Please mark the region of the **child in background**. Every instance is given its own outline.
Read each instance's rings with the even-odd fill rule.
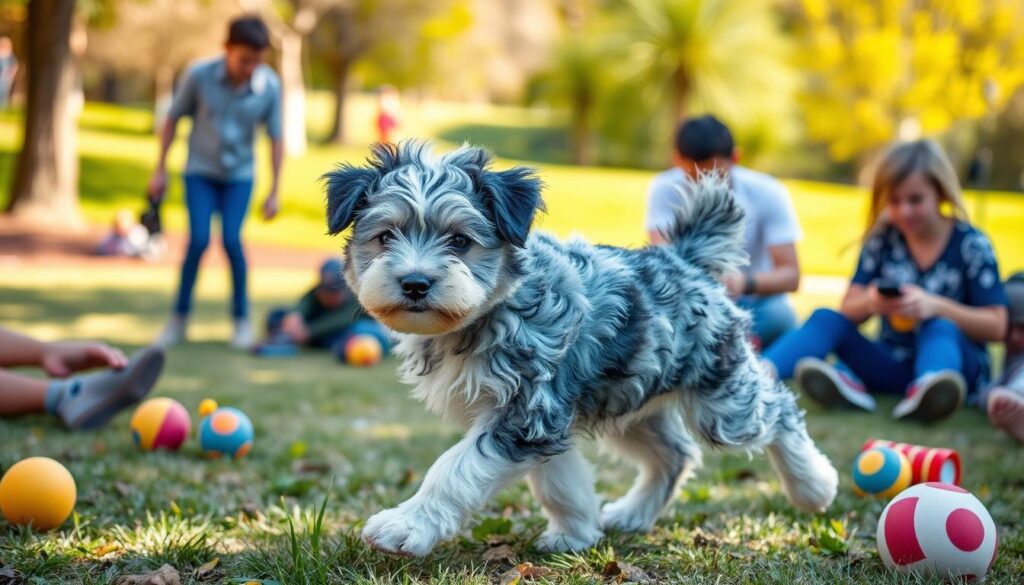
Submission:
[[[363,311],[355,296],[347,286],[342,275],[343,263],[336,259],[329,259],[321,265],[318,284],[305,294],[294,307],[273,309],[267,316],[267,341],[256,348],[255,353],[265,357],[295,355],[299,346],[328,348],[341,359],[344,354],[344,344],[355,334],[370,334],[377,338],[386,354],[390,347],[390,340],[386,329]]]
[[[1019,442],[1024,443],[1024,272],[1017,272],[1006,281],[1005,288],[1009,301],[1009,327],[1006,338],[1004,362],[1001,377],[983,391],[979,399],[979,406],[986,411],[991,422]]]
[[[383,143],[396,143],[397,139],[396,132],[399,125],[400,106],[398,90],[394,86],[387,85],[380,88],[377,101],[378,111],[376,121],[378,136],[378,142]]]

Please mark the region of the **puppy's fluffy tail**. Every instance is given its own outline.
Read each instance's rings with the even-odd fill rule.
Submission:
[[[687,186],[687,193],[683,193],[683,205],[675,210],[675,224],[662,232],[676,253],[685,260],[702,267],[716,277],[728,272],[736,271],[750,262],[744,247],[743,235],[745,220],[743,208],[736,202],[730,190],[727,178],[707,174]]]

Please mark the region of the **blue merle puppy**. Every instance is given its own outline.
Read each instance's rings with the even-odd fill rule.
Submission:
[[[708,178],[696,185],[669,236],[671,245],[631,250],[529,233],[536,212],[542,209],[541,182],[530,168],[493,171],[486,151],[466,146],[440,156],[418,141],[397,146],[377,145],[367,167],[344,165],[326,174],[327,218],[332,235],[353,226],[345,250],[345,278],[367,311],[400,336],[395,352],[405,360],[400,373],[429,408],[467,427],[467,434],[432,465],[416,495],[395,508],[376,513],[366,523],[362,537],[375,549],[420,557],[457,533],[465,521],[502,487],[524,476],[550,522],[537,547],[555,551],[587,549],[599,541],[603,529],[648,531],[702,457],[695,437],[713,446],[766,451],[792,504],[805,510],[822,511],[833,501],[837,486],[837,472],[809,438],[794,395],[764,372],[746,337],[749,317],[729,299],[718,278],[747,261],[741,241],[743,214],[724,181]],[[600,507],[591,471],[573,442],[578,435],[594,436],[639,468],[636,482],[624,497]]]

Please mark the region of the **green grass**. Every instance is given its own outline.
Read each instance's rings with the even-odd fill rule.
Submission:
[[[276,580],[282,583],[488,583],[498,581],[510,563],[485,563],[481,524],[501,532],[519,561],[551,569],[547,583],[599,583],[608,560],[625,561],[664,583],[917,583],[885,571],[875,553],[873,530],[884,503],[852,495],[848,471],[859,446],[870,436],[959,449],[964,461],[964,485],[980,497],[1000,528],[1000,553],[990,583],[1019,583],[1024,577],[1024,451],[990,427],[980,413],[969,408],[935,428],[893,423],[885,414],[894,403],[883,399],[879,415],[824,412],[807,403],[809,432],[838,467],[843,478],[837,502],[822,516],[798,512],[788,506],[765,459],[707,450],[706,463],[649,536],[611,534],[593,550],[577,555],[545,555],[532,550],[531,541],[544,529],[541,513],[522,483],[500,493],[456,538],[422,561],[389,557],[367,550],[356,537],[365,518],[412,495],[430,463],[459,437],[459,431],[429,414],[396,382],[392,360],[372,369],[350,370],[323,354],[309,353],[292,360],[259,360],[227,349],[226,273],[209,269],[199,284],[196,342],[174,350],[155,393],[177,398],[193,413],[204,396],[244,409],[255,422],[257,437],[253,453],[241,462],[204,460],[191,439],[179,453],[142,454],[132,445],[126,412],[100,432],[70,434],[43,415],[0,421],[0,469],[26,456],[43,455],[60,459],[76,477],[79,497],[73,521],[53,533],[33,534],[0,522],[0,566],[14,569],[27,583],[108,583],[120,575],[148,572],[167,562],[180,571],[184,582],[196,582],[196,570],[216,558],[218,562],[206,582],[236,582],[244,577]],[[132,349],[154,336],[165,313],[176,276],[170,268],[145,266],[129,272],[110,269],[66,270],[38,266],[6,271],[0,293],[0,324],[45,337],[101,337]],[[255,311],[289,300],[308,283],[308,273],[264,270],[252,275]],[[633,476],[629,466],[608,460],[587,443],[586,449],[598,468],[598,489],[607,498],[625,493]],[[838,522],[845,537],[830,545],[839,552],[811,545],[837,539],[830,521]]]
[[[543,111],[505,107],[424,102],[406,104],[403,131],[405,135],[434,138],[446,149],[467,140],[490,147],[500,156],[499,167],[521,161],[538,166],[547,187],[544,195],[549,212],[538,220],[539,227],[565,237],[577,232],[596,242],[636,247],[646,241],[644,222],[646,188],[654,173],[642,170],[576,167],[565,165],[565,141],[552,115]],[[155,138],[147,132],[152,120],[149,111],[89,103],[80,121],[81,195],[83,213],[91,222],[108,223],[118,207],[142,208],[141,198],[158,150]],[[340,147],[312,144],[307,155],[286,162],[282,187],[283,215],[271,224],[254,218],[245,227],[248,240],[306,248],[336,249],[337,243],[325,236],[322,191],[317,178],[340,161],[360,162],[367,154],[366,146],[372,139],[370,123],[373,102],[364,96],[353,96],[348,116],[351,146]],[[807,274],[847,276],[852,270],[866,209],[866,192],[861,189],[843,185],[787,180],[805,235],[798,249],[801,262]],[[969,212],[992,237],[1005,274],[1024,267],[1024,198],[1018,194],[992,192],[967,194]],[[14,170],[14,154],[20,146],[20,130],[16,113],[0,114],[0,204]],[[324,135],[329,103],[324,95],[312,96],[309,113],[311,138]],[[183,230],[185,226],[180,181],[171,181],[167,219],[170,229]],[[182,124],[168,163],[173,173],[183,168],[187,123]],[[256,197],[262,199],[267,187],[266,145],[258,145],[259,169]],[[252,214],[259,215],[259,205],[252,205]]]

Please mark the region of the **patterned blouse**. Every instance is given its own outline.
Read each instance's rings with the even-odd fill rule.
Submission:
[[[867,286],[882,278],[898,285],[914,284],[933,294],[943,296],[968,306],[978,307],[1007,304],[1008,300],[1000,278],[995,253],[987,236],[966,222],[957,220],[944,250],[936,262],[926,269],[921,269],[911,255],[902,233],[892,225],[886,225],[865,242],[852,283]],[[881,341],[892,348],[897,359],[912,359],[916,344],[916,330],[901,333],[893,329],[887,319],[882,319]],[[984,342],[972,342],[983,364],[989,362]]]

